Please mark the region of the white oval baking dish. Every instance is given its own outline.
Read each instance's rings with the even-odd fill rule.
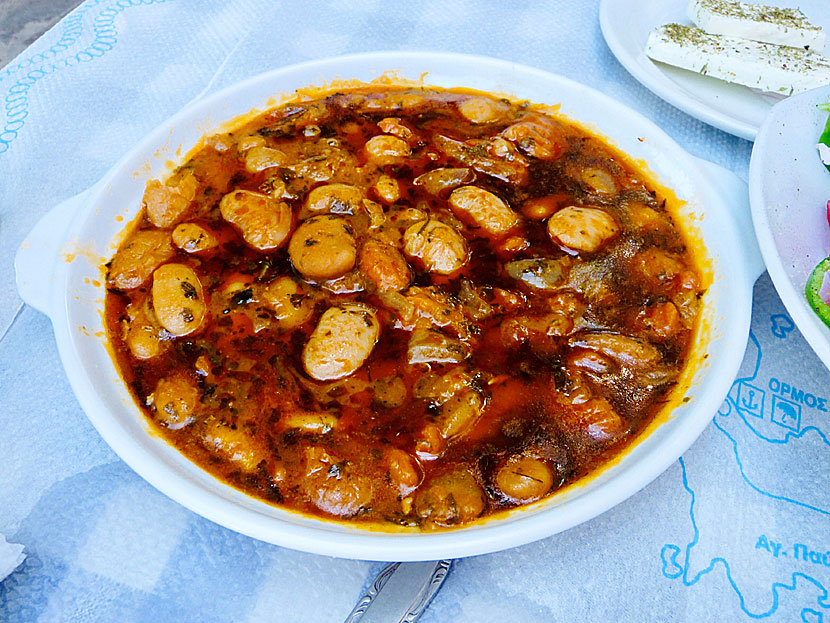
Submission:
[[[750,225],[745,184],[728,171],[692,157],[649,120],[595,90],[550,73],[495,59],[454,54],[383,52],[335,58],[282,68],[247,80],[188,107],[157,128],[110,170],[96,186],[50,211],[24,240],[16,259],[18,287],[25,301],[51,317],[63,366],[81,406],[104,439],[125,462],[160,491],[204,517],[247,535],[283,546],[333,556],[378,560],[412,561],[476,555],[528,543],[582,523],[632,495],[659,475],[687,449],[710,421],[728,391],[742,359],[748,335],[753,284],[763,268]],[[620,460],[593,477],[548,500],[454,531],[412,534],[377,531],[314,518],[266,505],[216,480],[151,432],[120,378],[103,340],[102,310],[105,293],[99,265],[113,255],[119,233],[139,209],[146,180],[166,174],[169,160],[179,160],[204,134],[216,130],[221,123],[257,108],[265,108],[270,98],[310,85],[323,85],[337,78],[370,81],[389,71],[400,77],[442,87],[462,87],[507,94],[541,104],[561,105],[561,112],[596,132],[650,169],[656,180],[685,201],[684,219],[706,247],[714,278],[702,300],[708,330],[696,347],[709,355],[696,370],[683,404],[648,434],[638,439]]]

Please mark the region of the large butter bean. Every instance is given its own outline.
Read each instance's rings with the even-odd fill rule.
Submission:
[[[154,311],[159,322],[167,331],[176,336],[182,336],[190,334],[201,326],[205,316],[206,308],[202,286],[196,273],[189,267],[183,264],[171,263],[159,267],[153,274],[152,296]]]
[[[347,376],[359,369],[371,353],[378,339],[379,333],[379,323],[374,309],[366,305],[355,303],[345,303],[328,309],[321,317],[317,325],[303,351],[303,363],[306,370],[311,377],[321,381],[339,379]]]
[[[270,168],[282,166],[288,162],[288,158],[282,151],[264,146],[255,146],[248,151],[245,156],[245,162],[246,170],[251,173],[255,173]]]
[[[231,427],[218,420],[211,420],[205,426],[202,441],[210,451],[234,463],[246,472],[254,472],[266,456],[260,449],[254,438],[249,435],[244,428]]]
[[[181,374],[174,373],[174,375],[160,379],[150,397],[149,403],[153,407],[156,417],[169,428],[174,430],[182,428],[193,422],[195,418],[195,412],[199,405],[199,391],[193,382]]]
[[[609,332],[592,332],[575,335],[569,339],[569,346],[585,348],[599,352],[617,361],[623,365],[635,368],[645,368],[653,365],[660,361],[661,357],[660,351],[653,345],[642,339]]]
[[[470,356],[472,349],[468,344],[460,340],[450,338],[439,331],[417,328],[411,334],[407,351],[407,360],[409,364],[430,363],[460,363]]]
[[[201,225],[191,222],[179,224],[172,232],[172,239],[174,244],[182,250],[188,253],[200,253],[214,248],[218,245],[218,241],[215,235],[209,230]]]
[[[461,217],[465,217],[487,233],[494,236],[499,236],[508,232],[519,224],[519,217],[506,203],[493,193],[475,186],[464,186],[453,191],[449,199],[449,203],[453,211]]]
[[[469,255],[468,247],[463,237],[451,227],[437,220],[430,219],[413,224],[404,233],[404,251],[409,257],[419,259],[428,271],[446,275],[458,270],[467,262]]]
[[[262,295],[264,300],[274,312],[279,326],[284,329],[292,329],[306,322],[312,316],[314,309],[314,303],[305,290],[295,280],[288,276],[280,276],[264,288]]]
[[[361,209],[364,196],[363,192],[355,186],[339,183],[318,186],[309,193],[305,205],[306,209],[313,214],[334,213],[354,214]]]
[[[157,356],[162,350],[162,343],[159,338],[159,331],[148,321],[141,323],[136,320],[130,323],[128,332],[125,340],[132,355],[136,358],[142,360],[150,359]]]
[[[172,257],[175,251],[171,243],[170,232],[158,230],[142,230],[135,233],[124,247],[118,250],[110,265],[108,279],[112,285],[120,289],[132,289],[141,285],[153,272],[160,265]]]
[[[614,218],[607,212],[599,208],[588,206],[568,206],[553,214],[548,221],[547,231],[552,241],[567,250],[579,252],[592,252],[597,250],[606,242],[618,234],[619,228]]]
[[[319,411],[298,410],[284,414],[280,421],[280,426],[285,429],[295,429],[306,432],[324,434],[334,429],[337,425],[338,420],[335,412],[325,411]]]
[[[368,140],[365,146],[365,149],[368,160],[379,166],[402,164],[411,153],[411,149],[407,143],[403,140],[394,136],[386,135],[378,135]]]
[[[543,460],[528,456],[517,456],[512,458],[497,471],[495,478],[495,485],[504,495],[517,502],[529,502],[540,498],[548,492],[553,484],[553,472],[550,466]]]
[[[473,391],[467,391],[452,397],[443,405],[437,423],[441,428],[441,433],[446,439],[455,436],[466,430],[481,414],[484,409],[484,404],[479,394]]]
[[[144,360],[158,356],[162,351],[165,343],[160,340],[161,329],[153,318],[147,301],[137,301],[127,306],[127,319],[125,323],[125,341],[132,355],[138,359]]]
[[[405,141],[407,141],[412,138],[413,134],[411,130],[401,122],[401,119],[396,117],[388,117],[378,122],[378,125],[383,132],[397,137]]]
[[[380,176],[373,186],[373,189],[380,200],[384,203],[388,205],[394,204],[400,197],[400,187],[397,180],[393,177],[385,174]]]
[[[564,413],[560,418],[560,422],[563,428],[586,435],[591,440],[601,442],[612,440],[626,431],[626,424],[607,399],[600,397],[595,397],[583,402],[573,405],[571,413]]]
[[[475,180],[476,175],[474,170],[470,168],[438,168],[422,174],[413,180],[414,186],[423,186],[426,191],[436,196],[445,190],[455,188],[469,183]]]
[[[182,219],[188,211],[191,203],[195,196],[199,183],[191,173],[186,173],[175,186],[169,186],[153,179],[147,184],[143,200],[148,218],[156,227],[165,228],[172,226]]]
[[[353,268],[356,260],[356,243],[352,228],[344,218],[332,215],[324,215],[308,219],[297,228],[288,245],[289,256],[295,269],[308,279],[315,280],[327,280],[342,276]]]
[[[490,123],[502,120],[510,110],[509,104],[505,102],[492,99],[488,97],[473,96],[460,101],[456,104],[458,109],[462,116],[473,123],[478,124]]]
[[[340,517],[352,517],[371,504],[373,497],[373,480],[353,466],[351,462],[329,453],[321,447],[313,446],[305,450],[305,473],[299,477],[299,490],[319,509],[329,514]]]
[[[580,176],[582,181],[591,189],[602,194],[614,194],[617,190],[617,186],[612,175],[606,171],[598,168],[587,168],[582,171]]]
[[[398,249],[379,240],[371,238],[362,245],[359,261],[359,267],[361,271],[375,286],[378,292],[400,291],[407,287],[411,280],[411,273],[408,265]]]
[[[220,210],[223,218],[234,226],[239,232],[247,244],[260,251],[268,251],[276,249],[282,245],[287,238],[292,226],[292,212],[289,205],[266,195],[244,190],[236,190],[225,195],[220,202]]]
[[[564,136],[562,124],[550,117],[540,113],[530,113],[519,121],[507,127],[500,135],[513,143],[529,156],[544,160],[551,160],[559,158],[565,151],[567,147],[567,142]]]
[[[422,487],[415,500],[415,510],[426,522],[443,526],[450,526],[465,523],[474,519],[482,513],[486,506],[486,499],[484,491],[470,472],[460,467],[456,471],[441,475],[433,480],[426,489]]]
[[[419,469],[417,460],[408,453],[395,447],[387,451],[387,459],[389,479],[396,488],[405,493],[411,491],[418,486],[421,480],[421,474]]]

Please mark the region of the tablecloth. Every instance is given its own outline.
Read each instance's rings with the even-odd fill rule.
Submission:
[[[13,255],[24,235],[49,208],[92,185],[143,135],[190,101],[262,71],[300,61],[353,52],[389,49],[454,51],[490,55],[555,72],[583,82],[646,114],[690,152],[746,176],[751,145],[684,115],[643,88],[617,63],[600,36],[596,0],[557,2],[473,0],[278,2],[259,0],[87,0],[0,72],[0,399],[0,533],[25,546],[26,561],[0,584],[0,621],[342,621],[382,563],[335,559],[301,553],[259,542],[206,521],[158,493],[126,467],[100,439],[79,408],[62,371],[48,318],[23,305],[14,290]],[[539,542],[500,553],[458,560],[423,622],[454,621],[810,621],[830,620],[830,406],[829,375],[803,341],[765,275],[756,285],[752,332],[741,374],[711,425],[683,457],[643,491],[592,521]]]

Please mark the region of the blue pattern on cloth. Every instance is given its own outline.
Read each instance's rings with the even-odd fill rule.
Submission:
[[[14,289],[13,254],[23,237],[49,208],[92,185],[141,137],[190,101],[273,67],[339,54],[386,49],[454,51],[494,56],[562,74],[598,89],[648,116],[691,152],[746,176],[751,144],[700,123],[657,98],[629,76],[602,42],[595,0],[565,2],[430,0],[414,3],[359,0],[333,2],[89,0],[74,11],[0,72],[0,383],[0,533],[26,546],[27,560],[0,584],[0,621],[148,621],[341,621],[381,564],[304,554],[258,542],[206,521],[161,495],[139,478],[109,450],[82,413],[62,372],[48,318],[23,306]],[[458,561],[423,620],[428,623],[448,621],[632,620],[651,621],[830,621],[830,569],[820,558],[830,547],[827,489],[828,448],[814,430],[828,438],[830,417],[819,408],[829,377],[791,322],[766,277],[756,286],[752,346],[726,407],[682,460],[640,493],[601,516],[563,534],[504,552]],[[780,545],[778,558],[764,542]]]

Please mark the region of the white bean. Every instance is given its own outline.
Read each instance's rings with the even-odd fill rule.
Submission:
[[[217,420],[212,420],[206,424],[202,441],[209,449],[240,466],[244,471],[253,472],[264,459],[264,454],[259,448],[255,440],[241,428],[233,428]]]
[[[548,221],[547,232],[553,242],[566,250],[578,252],[592,252],[597,250],[604,244],[618,234],[619,228],[615,219],[607,212],[599,208],[587,206],[568,206],[553,214]]]
[[[443,191],[447,189],[453,189],[459,186],[473,182],[476,176],[474,170],[470,168],[438,168],[422,174],[413,180],[414,186],[423,186],[427,192],[434,195],[438,195]]]
[[[409,364],[428,363],[460,363],[471,355],[471,347],[466,343],[456,339],[449,338],[439,331],[427,329],[415,329],[411,334],[407,352],[407,359]]]
[[[329,308],[321,317],[303,351],[303,362],[306,372],[314,379],[324,381],[340,379],[350,375],[360,368],[371,353],[379,337],[379,323],[374,309],[366,305],[357,303],[344,303],[337,306]]]
[[[518,215],[502,200],[493,193],[475,186],[464,186],[453,191],[449,198],[449,204],[455,213],[472,221],[475,225],[491,235],[498,236],[505,234],[518,225],[520,220]]]
[[[535,288],[546,290],[553,290],[562,286],[566,282],[570,259],[531,258],[533,259],[515,260],[505,263],[505,269],[508,275]]]
[[[355,186],[339,183],[333,183],[314,188],[308,195],[305,205],[306,209],[313,214],[331,213],[346,214],[354,214],[360,210],[364,196],[363,192]]]
[[[160,339],[161,329],[154,320],[146,300],[142,302],[137,301],[128,305],[127,312],[128,317],[125,321],[125,341],[132,355],[141,360],[151,359],[162,352],[164,344]]]
[[[484,511],[486,504],[484,491],[470,472],[462,468],[457,468],[457,470],[440,476],[432,481],[426,489],[422,487],[415,500],[415,508],[417,513],[428,522],[443,526],[450,526],[465,523],[476,518]]]
[[[387,457],[389,478],[394,486],[400,491],[404,493],[410,492],[417,487],[421,480],[421,474],[417,460],[406,452],[397,448],[393,448],[387,451]]]
[[[266,286],[262,292],[262,297],[265,303],[274,311],[278,326],[284,329],[292,329],[306,323],[311,317],[314,310],[314,303],[298,282],[288,276],[280,276]]]
[[[206,306],[201,282],[193,269],[183,264],[171,263],[160,266],[153,274],[152,297],[154,311],[159,322],[167,331],[176,336],[188,335],[201,327],[206,314]]]
[[[448,438],[458,435],[468,429],[484,410],[484,403],[480,395],[476,391],[468,390],[451,398],[442,405],[438,421],[443,437]]]
[[[406,158],[410,155],[411,149],[407,143],[403,140],[394,136],[386,135],[378,135],[368,140],[365,146],[365,149],[368,159],[375,164],[379,166],[402,164]]]
[[[199,184],[197,178],[187,171],[174,187],[152,179],[146,186],[143,202],[149,219],[156,227],[167,228],[173,225],[183,218],[195,196]]]
[[[306,220],[297,228],[288,245],[289,256],[294,268],[307,278],[313,280],[326,280],[341,277],[354,267],[356,259],[356,243],[352,228],[344,218],[333,215],[322,215]]]
[[[398,182],[394,177],[384,174],[378,178],[373,187],[375,193],[382,202],[388,205],[395,203],[400,197],[400,188]]]
[[[513,143],[527,154],[533,157],[541,159],[556,159],[565,151],[566,143],[563,133],[562,125],[546,115],[537,113],[532,113],[527,115],[521,120],[509,126],[500,135]]]
[[[590,188],[599,193],[606,194],[614,194],[617,190],[617,186],[612,175],[603,169],[595,168],[586,168],[581,172],[580,177],[583,182]]]
[[[595,332],[572,336],[568,342],[572,346],[590,349],[601,353],[624,365],[636,368],[640,368],[652,365],[661,360],[660,352],[654,346],[643,340],[616,333],[604,332]]]
[[[283,166],[288,162],[288,158],[285,153],[277,149],[271,148],[264,146],[255,146],[248,151],[245,156],[245,164],[246,170],[250,173],[255,173],[269,168]]]
[[[117,289],[133,289],[139,286],[150,277],[155,269],[173,256],[175,251],[172,245],[169,232],[160,230],[151,229],[139,231],[133,234],[126,245],[120,248],[112,260],[109,268],[108,279]]]
[[[456,106],[463,117],[469,121],[476,124],[492,123],[503,119],[506,114],[509,110],[509,106],[505,103],[488,97],[478,96],[471,96],[457,103]]]
[[[393,135],[407,142],[411,138],[413,134],[411,130],[401,122],[401,119],[396,117],[389,117],[381,120],[378,125],[383,132],[387,134]]]
[[[497,471],[495,478],[495,485],[504,495],[517,502],[529,502],[540,498],[549,491],[553,483],[553,471],[547,463],[537,458],[526,456],[520,456],[512,458]]]
[[[410,257],[420,260],[428,271],[446,275],[454,272],[462,267],[468,261],[469,255],[467,244],[461,235],[451,227],[437,220],[429,219],[412,225],[404,231],[404,253]]]
[[[316,412],[314,411],[295,411],[282,417],[279,424],[286,429],[297,429],[311,433],[325,434],[337,426],[337,418],[335,413],[327,411]]]
[[[323,511],[335,516],[350,517],[371,504],[373,495],[372,481],[366,476],[353,469],[349,461],[342,460],[319,447],[314,446],[305,449],[305,474],[300,478],[299,487],[309,501]]]
[[[182,250],[188,253],[200,253],[214,248],[218,245],[218,241],[215,235],[206,228],[196,223],[189,222],[180,224],[172,231],[172,239],[174,244]]]
[[[235,227],[249,246],[261,251],[270,251],[279,248],[286,240],[290,232],[293,218],[290,206],[267,195],[244,190],[237,190],[225,195],[220,202],[220,211],[223,218]]]
[[[408,265],[398,249],[375,238],[370,238],[362,245],[359,261],[359,267],[361,271],[374,285],[378,292],[400,291],[407,287],[411,280],[411,273]]]
[[[199,403],[199,392],[194,383],[182,375],[176,375],[159,379],[154,391],[149,397],[148,402],[154,409],[156,417],[169,428],[175,430],[185,427],[195,420],[195,412]]]

